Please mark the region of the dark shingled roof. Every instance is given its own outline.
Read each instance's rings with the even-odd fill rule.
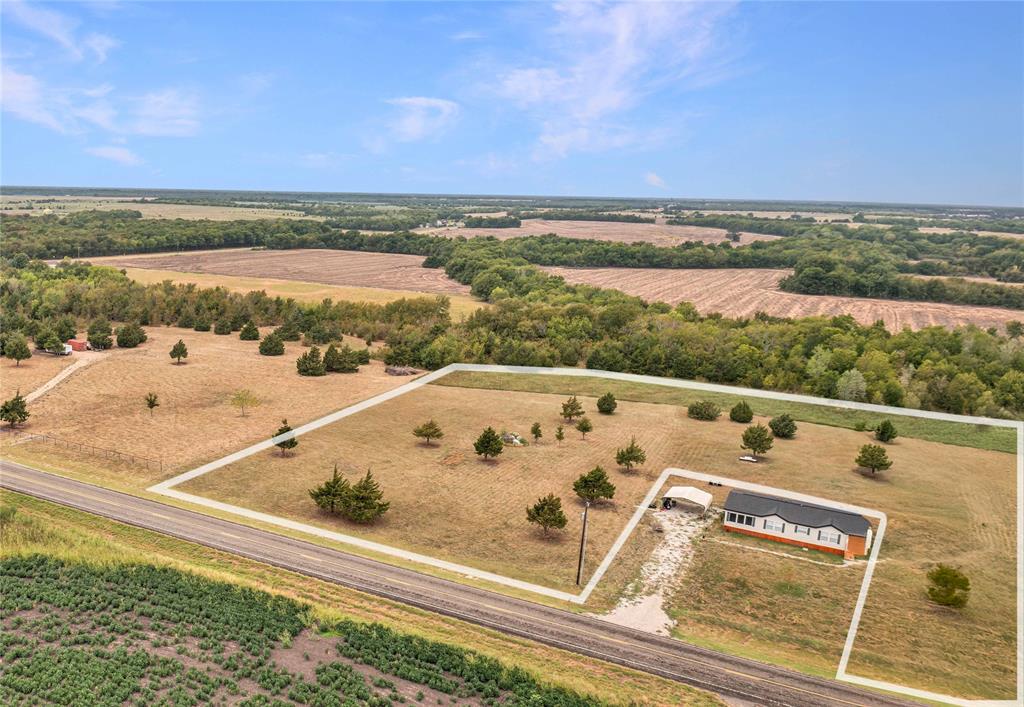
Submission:
[[[791,523],[816,528],[826,527],[831,525],[847,535],[865,536],[870,526],[868,520],[860,515],[822,506],[743,491],[734,490],[729,493],[724,506],[726,510],[759,517],[776,515]]]

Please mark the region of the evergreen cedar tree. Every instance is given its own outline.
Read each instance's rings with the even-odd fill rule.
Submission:
[[[152,417],[154,408],[159,406],[158,397],[156,393],[150,392],[145,395],[145,401],[148,408]]]
[[[773,437],[771,431],[763,425],[757,424],[749,427],[745,430],[742,436],[741,448],[749,451],[756,456],[763,455],[773,447]]]
[[[116,339],[118,347],[125,348],[134,348],[146,341],[148,337],[142,327],[135,323],[131,323],[123,326],[118,329],[116,335]]]
[[[616,463],[623,467],[628,471],[632,470],[633,466],[640,466],[646,462],[646,456],[645,452],[637,443],[634,436],[627,447],[618,449],[616,453]]]
[[[21,361],[31,358],[32,354],[30,348],[24,335],[19,332],[15,332],[7,337],[3,346],[3,355],[16,361],[16,366],[20,366]]]
[[[591,503],[595,503],[602,499],[613,499],[616,487],[611,483],[607,474],[600,465],[589,472],[580,476],[573,484],[573,489],[580,498]]]
[[[323,361],[324,367],[327,372],[332,372],[351,373],[358,372],[360,363],[368,363],[368,350],[365,362],[360,352],[354,350],[346,344],[343,344],[339,347],[332,343],[328,347],[324,354]]]
[[[564,419],[571,422],[578,417],[582,417],[584,413],[583,407],[575,395],[572,395],[567,401],[562,404],[561,414]]]
[[[293,435],[293,437],[277,442],[276,445],[281,450],[281,454],[283,457],[288,455],[288,452],[298,446],[298,441]],[[288,424],[286,419],[282,419],[282,424],[275,433],[273,437],[277,437],[293,430]]]
[[[715,403],[708,401],[698,401],[688,405],[687,413],[690,418],[703,421],[712,421],[718,418],[721,413],[720,407]]]
[[[209,332],[211,329],[211,323],[209,318],[204,313],[196,317],[193,329],[199,332]]]
[[[541,426],[539,422],[534,422],[531,427],[531,434],[533,437],[536,444],[543,435]]]
[[[369,470],[364,477],[354,484],[351,484],[339,474],[337,465],[334,466],[332,477],[319,486],[309,491],[309,495],[319,508],[333,514],[339,514],[346,519],[355,523],[368,524],[380,517],[389,509],[390,503],[383,500],[383,492]]]
[[[969,598],[970,584],[968,577],[960,570],[944,564],[940,564],[928,572],[927,577],[930,585],[927,589],[928,596],[934,602],[943,606],[960,609],[965,606]]]
[[[555,436],[556,439],[559,443],[564,440],[564,428],[562,425],[558,425],[556,429]]]
[[[552,529],[563,529],[567,523],[567,519],[562,509],[561,499],[552,493],[540,499],[531,507],[527,508],[527,521],[541,526],[545,535]]]
[[[753,412],[751,406],[745,401],[741,401],[731,408],[729,415],[731,421],[745,424],[751,422],[753,419]]]
[[[249,319],[245,324],[240,331],[239,336],[240,340],[253,341],[259,340],[260,336],[259,331],[253,322]]]
[[[309,350],[302,354],[296,361],[297,370],[299,375],[306,376],[322,376],[326,374],[325,366],[320,353],[320,349],[316,346],[312,346]]]
[[[232,333],[232,325],[230,320],[222,319],[218,319],[214,327],[214,334],[219,335],[228,335]]]
[[[884,471],[890,469],[892,465],[892,461],[888,458],[886,450],[879,445],[868,444],[861,447],[860,451],[855,460],[857,466],[870,469],[873,475],[878,471]]]
[[[796,435],[797,427],[795,422],[789,414],[783,414],[773,418],[769,422],[769,427],[776,438],[791,439]]]
[[[480,435],[474,444],[476,454],[482,456],[484,460],[495,457],[501,454],[503,450],[503,443],[500,437],[492,427],[487,427]]]
[[[15,428],[19,424],[25,423],[30,416],[24,397],[18,391],[14,397],[4,402],[0,407],[0,421],[7,422],[11,428]]]
[[[330,513],[335,513],[339,512],[342,504],[350,489],[350,483],[339,474],[337,465],[335,463],[332,477],[319,486],[309,491],[310,496],[319,508]]]
[[[186,346],[183,341],[181,339],[170,349],[169,356],[176,361],[176,365],[180,365],[182,360],[183,359],[188,357],[188,351]]]
[[[57,353],[63,350],[63,343],[52,329],[43,329],[35,335],[35,341],[36,347],[51,353]]]
[[[412,430],[415,437],[423,439],[429,447],[433,439],[440,439],[444,437],[444,433],[438,424],[432,419],[431,419]]]
[[[875,438],[884,443],[890,442],[898,437],[897,429],[893,423],[890,420],[886,419],[880,422],[875,431]]]
[[[577,431],[581,432],[582,439],[585,439],[587,433],[593,431],[593,426],[590,420],[585,416],[579,420],[576,426]]]
[[[294,320],[290,320],[273,331],[282,341],[299,341],[301,337],[300,329]]]
[[[610,391],[597,399],[597,409],[602,414],[613,414],[617,406],[616,400],[614,396]]]
[[[91,322],[87,330],[87,341],[94,349],[103,350],[111,348],[113,344],[112,333],[112,328],[108,320],[104,318],[97,318]]]
[[[262,339],[259,344],[259,354],[267,356],[272,356],[283,355],[285,350],[283,340],[277,334],[272,332]]]

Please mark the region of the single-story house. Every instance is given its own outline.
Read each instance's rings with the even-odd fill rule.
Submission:
[[[723,525],[726,530],[837,554],[847,559],[866,555],[871,546],[873,533],[871,523],[862,515],[828,507],[740,490],[732,490],[724,503],[725,511]]]

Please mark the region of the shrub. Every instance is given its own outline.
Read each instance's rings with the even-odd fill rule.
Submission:
[[[777,438],[790,439],[794,437],[797,430],[797,426],[795,422],[789,414],[783,414],[773,418],[769,422],[769,426],[773,434]]]
[[[966,575],[958,569],[940,563],[926,574],[930,585],[927,590],[929,598],[934,602],[941,605],[959,609],[964,607],[968,600],[970,589],[970,582]]]
[[[687,411],[688,416],[693,419],[705,421],[713,421],[719,417],[721,413],[720,407],[715,403],[708,401],[698,401],[689,405]]]
[[[207,332],[211,330],[211,323],[209,318],[204,313],[196,317],[193,328],[196,331],[203,332]]]
[[[117,330],[116,339],[118,347],[125,348],[134,348],[146,341],[148,337],[142,327],[133,323],[124,325]]]
[[[895,426],[890,420],[886,419],[881,421],[875,430],[875,438],[882,442],[887,443],[897,438],[898,434]]]
[[[741,401],[731,408],[729,415],[731,421],[745,424],[751,422],[753,418],[753,413],[752,409],[748,403],[744,401]]]
[[[326,374],[326,369],[321,355],[320,350],[317,346],[313,346],[299,357],[296,362],[297,372],[303,376],[322,376]]]
[[[615,397],[610,391],[600,397],[597,401],[597,408],[600,414],[611,414],[615,411],[617,404]]]
[[[110,348],[113,344],[112,335],[112,329],[108,320],[104,318],[96,318],[89,326],[87,330],[87,340],[91,346],[95,349],[101,350]]]
[[[260,336],[258,329],[252,321],[247,321],[240,331],[239,338],[242,340],[252,341],[259,340]]]
[[[217,335],[228,335],[232,333],[232,328],[230,320],[224,319],[219,319],[214,326],[214,333]]]
[[[635,436],[627,447],[618,449],[616,453],[616,462],[628,471],[635,465],[639,466],[646,462],[646,456],[645,452],[637,443]]]
[[[277,334],[272,332],[262,339],[259,344],[259,354],[267,356],[272,356],[283,355],[285,351],[283,340]]]

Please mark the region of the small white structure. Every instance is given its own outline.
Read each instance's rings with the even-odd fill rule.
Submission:
[[[702,513],[706,513],[713,501],[713,497],[711,493],[689,486],[672,486],[663,496],[663,507],[669,507],[681,501],[685,501],[700,506],[702,510]]]

